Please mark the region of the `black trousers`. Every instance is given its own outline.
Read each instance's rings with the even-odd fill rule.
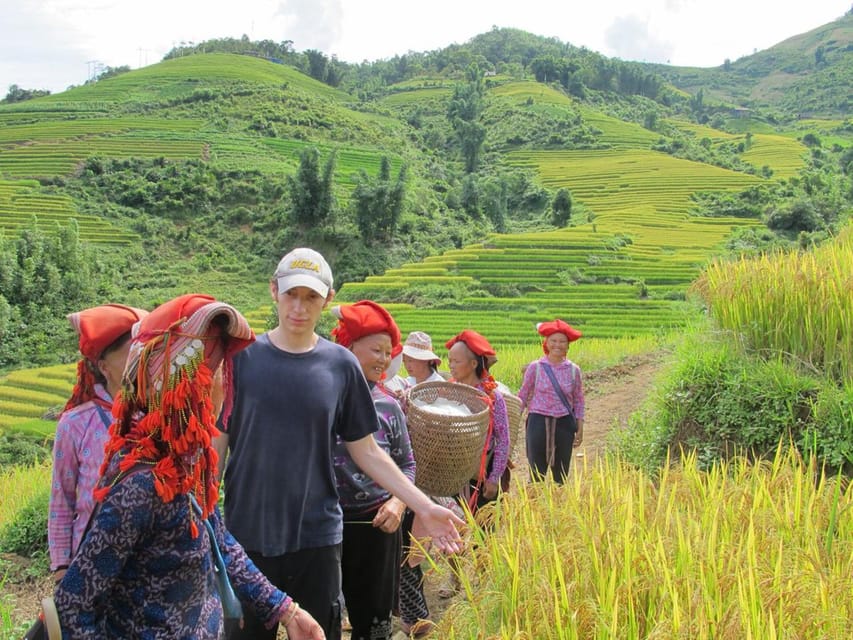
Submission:
[[[368,523],[375,514],[371,513],[353,518],[351,522],[344,520],[343,548],[341,565],[343,592],[347,612],[352,629],[351,640],[391,640],[391,615],[396,605],[399,582],[399,571],[401,559],[402,537],[400,529],[393,533],[386,533]]]
[[[412,625],[419,620],[429,618],[429,611],[423,589],[423,574],[420,564],[412,568],[405,559],[409,549],[411,528],[415,513],[407,509],[402,526],[404,542],[404,552],[401,561],[399,599],[399,614],[402,621],[408,625]]]
[[[527,455],[531,475],[534,480],[542,479],[550,471],[556,482],[562,483],[568,475],[573,452],[573,444],[577,426],[575,418],[571,415],[562,416],[556,419],[556,425],[554,443],[554,466],[548,466],[545,416],[537,413],[528,414],[526,429]]]
[[[272,583],[285,592],[314,617],[324,630],[327,640],[340,640],[342,607],[341,596],[341,544],[287,553],[281,556],[266,557],[256,552],[246,552],[258,568]],[[264,624],[244,606],[244,628],[230,631],[229,640],[276,640],[277,626],[270,630],[265,629]]]

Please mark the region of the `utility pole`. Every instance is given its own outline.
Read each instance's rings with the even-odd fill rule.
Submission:
[[[143,52],[144,54],[144,66],[147,66],[148,62],[148,55],[147,55],[150,50],[145,48],[139,47],[138,50],[139,55],[139,59],[138,68],[141,68],[143,65]]]
[[[105,68],[102,62],[98,60],[86,60],[87,68],[87,80],[92,80]]]

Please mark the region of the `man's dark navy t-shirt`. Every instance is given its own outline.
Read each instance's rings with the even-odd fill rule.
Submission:
[[[271,557],[300,550],[339,544],[342,539],[342,513],[336,488],[333,455],[336,434],[346,441],[358,440],[377,431],[378,421],[370,391],[359,364],[351,352],[322,338],[310,352],[296,354],[283,351],[272,344],[266,333],[234,358],[234,404],[228,427],[230,453],[224,475],[226,525],[245,549]]]

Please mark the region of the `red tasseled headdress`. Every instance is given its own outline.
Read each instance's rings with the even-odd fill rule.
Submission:
[[[225,402],[225,420],[230,409],[231,391],[231,360],[233,355],[253,342],[255,337],[245,318],[234,308],[207,295],[187,294],[163,304],[136,325],[120,394],[112,406],[116,422],[112,425],[101,474],[105,473],[113,456],[120,456],[119,477],[95,490],[96,499],[103,500],[112,485],[125,472],[140,464],[150,465],[154,475],[155,490],[164,502],[169,502],[179,495],[194,494],[206,519],[218,500],[217,455],[210,442],[218,433],[212,399],[213,373],[224,360]],[[193,536],[197,535],[197,526],[192,522]]]

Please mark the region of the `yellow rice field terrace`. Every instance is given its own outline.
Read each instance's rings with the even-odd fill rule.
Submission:
[[[779,178],[786,178],[794,176],[805,166],[805,156],[807,149],[801,142],[786,136],[766,134],[754,134],[749,148],[742,155],[743,159],[759,169],[765,165],[773,169],[773,176]]]

